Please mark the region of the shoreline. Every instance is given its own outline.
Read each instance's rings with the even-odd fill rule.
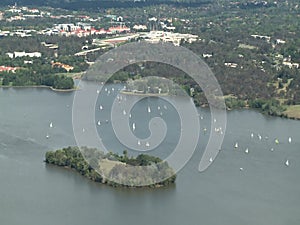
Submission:
[[[71,92],[80,90],[78,86],[73,87],[75,88],[69,89],[57,89],[49,86],[41,85],[18,86],[10,86],[4,85],[6,86],[0,85],[0,88],[6,89],[13,88],[21,89],[22,88],[46,88],[51,90],[55,92]],[[239,109],[253,110],[257,110],[260,113],[264,115],[266,115],[274,117],[278,117],[288,119],[296,120],[300,120],[300,118],[300,109],[299,112],[299,115],[289,115],[288,110],[288,109],[284,111],[281,115],[275,116],[270,115],[262,112],[261,111],[254,108],[251,108],[247,106],[248,107],[236,108],[228,108],[225,110],[230,111],[231,111]],[[145,93],[147,94],[142,93],[138,93],[123,91],[121,89],[120,93],[123,94],[133,96],[147,96],[151,97],[168,96],[172,96],[168,94],[157,94]],[[197,106],[197,107],[206,108],[210,106],[203,105],[199,105],[201,106]],[[295,108],[299,107],[300,108],[300,105],[293,105],[289,107],[295,107]]]
[[[77,86],[71,89],[58,89],[51,87],[53,86],[38,85],[34,85],[18,86],[12,86],[4,85],[0,85],[0,88],[6,89],[13,88],[21,89],[22,88],[46,88],[56,92],[71,92],[79,90],[79,87]]]
[[[148,93],[139,93],[127,91],[122,91],[121,89],[120,94],[122,94],[136,96],[147,96],[151,97],[164,96],[173,96],[166,93],[162,94]]]

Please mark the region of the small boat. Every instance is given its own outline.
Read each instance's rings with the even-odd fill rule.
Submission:
[[[50,129],[51,128],[53,127],[53,123],[51,122],[49,125]]]
[[[160,106],[158,106],[157,109],[160,110]]]
[[[131,116],[133,115],[129,114],[129,118],[133,117]]]
[[[200,119],[203,120],[203,116],[201,116]]]
[[[238,148],[238,143],[236,142],[234,146],[234,148]]]
[[[259,133],[258,136],[259,140],[263,139],[262,138],[262,137]]]
[[[288,142],[291,143],[292,142],[292,138],[290,137],[289,136]]]
[[[218,120],[214,119],[214,123],[218,122],[216,121]]]
[[[107,92],[107,88],[105,88],[105,92]]]
[[[213,162],[213,158],[211,157],[209,160],[209,162]]]
[[[126,111],[124,109],[123,111],[123,115],[126,115]]]
[[[276,137],[275,142],[277,144],[279,144],[279,141]]]
[[[100,110],[103,110],[103,106],[101,104],[99,107]]]
[[[113,88],[110,90],[114,91],[116,89]]]
[[[101,124],[100,119],[97,123],[100,127]]]
[[[48,140],[50,136],[47,134],[46,137]]]
[[[97,90],[97,94],[101,93],[100,92],[100,90]]]
[[[85,129],[83,127],[82,132],[85,132]]]
[[[150,107],[148,105],[148,113],[152,112],[151,111]]]
[[[165,110],[167,110],[167,106],[165,105],[163,106]]]
[[[271,148],[270,151],[273,152],[274,150],[274,148]]]
[[[285,165],[288,166],[290,165],[289,160],[286,160]]]
[[[132,126],[133,131],[134,131],[136,127],[135,128],[135,123],[133,123]]]
[[[146,147],[148,147],[150,146],[149,142],[146,142],[145,146],[146,144]]]
[[[241,167],[238,169],[241,171],[245,170]]]
[[[247,154],[249,153],[249,149],[247,148],[245,151],[246,155]]]
[[[255,137],[254,136],[253,132],[252,134],[251,132],[251,138]]]
[[[140,147],[141,143],[140,140],[139,139],[137,143]]]

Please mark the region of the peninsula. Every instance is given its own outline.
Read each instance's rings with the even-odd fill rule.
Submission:
[[[69,147],[53,151],[48,151],[45,156],[45,163],[72,169],[91,180],[97,182],[109,185],[115,187],[149,187],[153,188],[158,187],[167,186],[175,183],[176,175],[172,168],[168,164],[167,162],[163,162],[160,158],[144,154],[141,154],[136,157],[129,157],[126,150],[120,155],[110,152],[105,154],[105,153],[94,148],[83,147],[79,149],[78,147]]]

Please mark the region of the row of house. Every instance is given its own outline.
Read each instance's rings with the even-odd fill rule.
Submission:
[[[130,32],[130,28],[129,28],[124,25],[114,26],[110,27],[106,30],[103,28],[99,29],[95,29],[94,27],[89,24],[85,23],[79,23],[75,24],[69,23],[71,24],[57,24],[52,28],[42,31],[41,34],[52,35],[71,36],[75,36],[82,37],[91,35],[112,34],[122,33],[126,32]]]
[[[61,68],[62,68],[68,72],[74,69],[74,67],[69,65],[58,62],[52,62],[51,64],[54,69],[54,67]]]
[[[11,72],[15,73],[15,71],[19,68],[15,67],[5,66],[0,66],[0,72]]]

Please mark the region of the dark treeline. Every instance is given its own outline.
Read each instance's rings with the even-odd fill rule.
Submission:
[[[179,7],[198,7],[205,4],[207,4],[211,1],[205,0],[183,0],[179,1],[165,0],[140,0],[142,1],[118,0],[113,1],[105,0],[84,1],[82,0],[75,1],[51,0],[42,1],[38,0],[21,0],[17,1],[11,0],[3,0],[0,4],[4,6],[7,5],[14,5],[16,1],[19,5],[40,6],[50,6],[56,8],[61,8],[71,10],[91,10],[96,11],[101,8],[101,9],[116,8],[124,8],[143,7],[159,5],[163,4],[168,5]]]

